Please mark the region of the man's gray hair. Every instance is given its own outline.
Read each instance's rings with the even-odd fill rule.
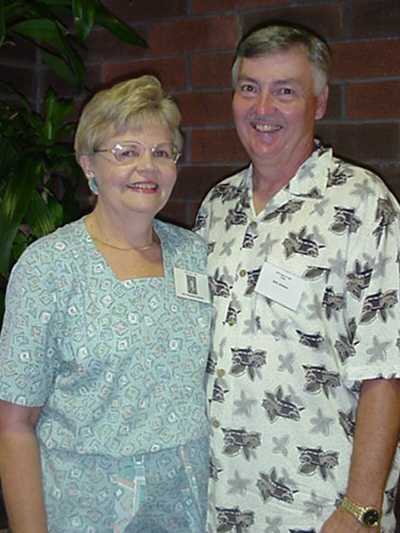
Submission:
[[[233,87],[237,85],[240,65],[242,58],[249,58],[264,57],[277,52],[286,51],[294,47],[301,46],[305,47],[311,64],[314,76],[314,92],[318,96],[328,82],[331,64],[331,53],[328,44],[315,34],[304,28],[292,25],[282,24],[268,24],[268,25],[252,31],[239,42],[236,52],[232,68],[232,77]]]

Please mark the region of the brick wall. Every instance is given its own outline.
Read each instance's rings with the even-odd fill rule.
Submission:
[[[105,4],[124,20],[131,23],[148,40],[149,48],[145,50],[122,44],[102,29],[96,29],[90,37],[86,60],[89,88],[95,89],[140,73],[155,73],[175,96],[183,113],[185,138],[185,148],[177,185],[172,198],[163,213],[169,219],[190,226],[200,201],[211,185],[246,163],[246,156],[235,134],[231,114],[230,67],[235,46],[240,36],[255,24],[271,19],[293,22],[307,25],[327,38],[334,51],[334,69],[328,113],[317,129],[324,142],[334,146],[339,154],[379,171],[393,191],[400,197],[400,138],[400,0],[140,0],[104,0]],[[40,93],[50,82],[67,95],[68,91],[42,69],[36,69],[36,88]],[[29,76],[18,66],[18,81],[24,89],[29,83]]]
[[[151,1],[137,0],[128,6],[126,0],[108,0],[108,4],[123,18],[133,23],[147,39],[150,47],[147,51],[134,50],[102,40],[100,31],[93,39],[93,50],[87,62],[97,69],[97,83],[108,83],[136,73],[148,71],[156,73],[177,98],[184,116],[185,152],[173,197],[164,211],[165,216],[190,226],[201,198],[212,184],[246,163],[246,156],[235,134],[231,116],[230,67],[234,48],[242,33],[263,20],[278,19],[307,25],[327,38],[334,51],[334,68],[328,114],[318,127],[318,132],[324,141],[333,145],[338,153],[379,171],[396,194],[400,196],[400,23],[400,4],[398,0],[297,1],[283,0],[189,0]]]

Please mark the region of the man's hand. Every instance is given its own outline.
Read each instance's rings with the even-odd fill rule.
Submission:
[[[372,528],[367,528],[361,525],[351,514],[340,508],[339,508],[332,513],[332,514],[325,522],[321,528],[320,533],[379,533],[380,531],[379,526]]]

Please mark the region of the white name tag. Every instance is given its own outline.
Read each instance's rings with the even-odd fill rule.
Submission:
[[[267,262],[265,262],[261,270],[255,289],[255,291],[280,304],[292,310],[296,311],[306,284],[304,280],[294,274],[279,268]]]
[[[179,297],[190,299],[202,302],[210,303],[210,295],[207,275],[189,271],[174,267],[174,274],[176,294]]]

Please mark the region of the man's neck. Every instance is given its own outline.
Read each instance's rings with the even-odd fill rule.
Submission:
[[[263,165],[253,161],[253,199],[255,211],[258,214],[273,197],[278,192],[287,186],[290,181],[295,175],[302,164],[312,154],[312,149],[299,161],[294,162],[291,164],[269,164]]]

